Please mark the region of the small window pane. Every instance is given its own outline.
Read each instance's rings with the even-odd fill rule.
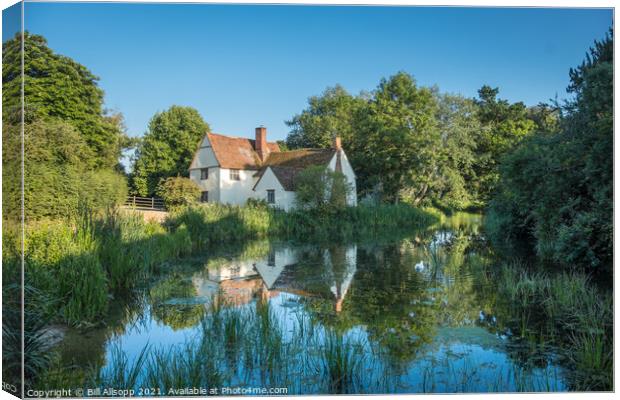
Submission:
[[[204,168],[202,169],[201,170],[201,180],[207,180],[209,176],[209,170],[208,168]]]
[[[274,204],[275,202],[275,190],[274,190],[270,189],[272,190],[267,190],[267,202],[271,204]]]
[[[229,176],[230,180],[239,181],[240,179],[239,170],[235,169],[231,169],[230,172]]]
[[[203,191],[201,194],[201,202],[205,203],[208,202],[208,191]]]

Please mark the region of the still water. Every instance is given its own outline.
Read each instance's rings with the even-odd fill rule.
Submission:
[[[378,393],[550,391],[568,390],[557,351],[551,346],[540,346],[525,339],[523,324],[517,334],[518,324],[498,293],[490,250],[480,231],[481,216],[460,213],[427,230],[396,239],[381,238],[349,243],[298,244],[264,241],[245,243],[235,248],[210,249],[202,256],[167,266],[167,273],[149,282],[140,290],[117,298],[105,327],[86,331],[68,331],[61,346],[63,364],[98,369],[99,374],[111,376],[122,359],[130,366],[145,348],[167,368],[141,367],[139,382],[168,389],[175,386],[160,374],[176,375],[176,386],[285,387],[289,393]],[[190,371],[199,371],[193,379]]]

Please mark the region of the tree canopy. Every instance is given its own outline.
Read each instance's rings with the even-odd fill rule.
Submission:
[[[23,116],[24,130],[24,189],[25,211],[27,220],[66,217],[76,213],[79,205],[100,208],[123,201],[127,191],[126,181],[119,171],[119,159],[122,148],[126,143],[121,114],[109,115],[103,108],[103,92],[98,85],[98,79],[86,68],[68,57],[56,54],[47,47],[47,41],[41,36],[25,32],[24,45],[25,112]],[[5,197],[3,204],[4,217],[8,219],[19,219],[21,204],[21,163],[22,159],[20,129],[22,122],[20,93],[21,85],[21,34],[3,44],[3,191]]]
[[[540,257],[558,264],[589,269],[593,271],[611,271],[613,254],[613,39],[609,34],[603,41],[597,42],[580,66],[570,71],[570,85],[567,90],[575,97],[564,105],[559,123],[559,132],[555,134],[539,133],[522,143],[504,157],[500,169],[500,187],[490,204],[488,223],[488,230],[495,241],[504,243],[523,238],[529,242]]]
[[[134,158],[132,177],[133,191],[142,196],[150,196],[154,195],[161,179],[178,176],[187,176],[189,167],[197,147],[204,136],[210,129],[196,109],[190,107],[172,106],[168,110],[156,113],[149,122],[148,130],[138,144]]]
[[[75,127],[92,151],[91,156],[86,160],[91,167],[117,167],[122,148],[127,144],[121,116],[107,113],[103,106],[104,91],[98,86],[98,78],[84,66],[68,57],[54,53],[47,45],[46,39],[42,36],[24,32],[24,88],[25,110],[24,120],[28,122],[38,119],[52,119],[61,120]],[[21,33],[3,44],[3,112],[5,120],[19,122],[21,110],[20,92],[21,82]]]
[[[358,97],[350,95],[343,87],[337,85],[333,87],[329,87],[319,96],[313,96],[308,99],[309,107],[285,123],[291,128],[291,133],[287,136],[286,143],[288,148],[327,148],[331,146],[333,137],[339,135],[345,143],[352,140],[354,136],[356,113],[365,106],[365,101]]]
[[[358,194],[363,197],[368,195],[377,200],[390,202],[403,201],[415,204],[430,204],[453,209],[462,209],[473,206],[482,206],[493,191],[497,180],[497,167],[500,157],[540,125],[551,131],[557,118],[551,107],[542,105],[529,109],[522,103],[510,103],[497,97],[499,89],[486,86],[480,89],[478,99],[469,99],[459,96],[440,93],[438,89],[419,86],[411,75],[401,72],[382,80],[373,92],[352,96],[339,85],[325,90],[321,95],[309,98],[307,108],[286,123],[292,128],[287,140],[288,147],[329,147],[334,135],[340,135],[344,146],[356,170]]]

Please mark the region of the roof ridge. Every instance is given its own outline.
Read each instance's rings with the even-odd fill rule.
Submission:
[[[227,138],[230,139],[239,139],[246,140],[255,141],[255,139],[246,137],[233,136],[225,134],[213,132],[207,132],[207,134],[212,135],[214,135]],[[267,141],[267,143],[277,144],[277,141]]]

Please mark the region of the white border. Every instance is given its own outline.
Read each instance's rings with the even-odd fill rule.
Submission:
[[[273,0],[240,0],[199,1],[187,0],[182,1],[168,0],[161,0],[141,1],[137,0],[111,1],[67,0],[61,1],[26,0],[30,2],[106,2],[113,3],[117,2],[134,3],[193,3],[238,4],[288,4],[311,5],[347,5],[392,6],[463,6],[486,7],[552,7],[615,8],[617,2],[613,0],[553,0],[525,1],[471,0],[467,1],[449,0],[436,1],[360,0],[313,0],[309,1],[291,0],[278,2]],[[451,399],[483,397],[483,399],[496,400],[507,398],[516,399],[523,395],[528,399],[586,399],[590,400],[609,399],[616,397],[613,393],[556,393],[534,394],[475,394],[425,395],[394,395],[389,397],[408,399],[421,399],[425,398],[442,399]],[[614,311],[614,372],[614,387],[619,388],[618,359],[617,326],[616,316]],[[355,399],[361,396],[294,396],[298,399],[335,398],[344,399]],[[614,211],[614,251],[618,236],[617,231],[620,219]],[[0,0],[2,10],[18,2],[14,0]],[[16,398],[3,391],[0,391],[0,400]],[[620,166],[620,161],[614,157],[614,173]],[[617,272],[614,276],[614,288],[618,287],[619,280]],[[614,154],[617,154],[619,144],[614,139]],[[618,120],[614,119],[614,132],[617,132]],[[614,88],[614,99],[618,94],[618,87]],[[614,295],[614,305],[618,297],[616,289]],[[614,44],[614,51],[617,55],[617,40]],[[614,107],[614,117],[618,108]],[[374,399],[381,395],[373,395]],[[614,185],[614,200],[616,198]],[[1,164],[0,166],[0,181],[1,177]],[[244,397],[230,397],[239,399]],[[614,70],[614,83],[615,79],[615,68]],[[616,265],[614,260],[614,271]],[[180,397],[173,399],[184,399]]]

